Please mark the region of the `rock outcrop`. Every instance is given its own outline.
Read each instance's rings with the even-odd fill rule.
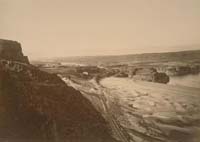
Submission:
[[[29,63],[28,58],[28,57],[23,55],[22,51],[21,44],[15,41],[7,40],[0,39],[0,59],[4,59],[14,61],[18,61],[22,63]]]
[[[167,67],[165,70],[166,74],[170,76],[181,76],[191,74],[198,74],[200,71],[200,66],[196,65],[196,66],[194,65],[192,66],[177,66]]]
[[[140,69],[135,69],[134,73],[132,77],[133,79],[147,81],[151,82],[164,83],[168,83],[169,81],[169,75],[168,77],[165,73],[161,73],[157,72],[157,70],[153,68],[138,68]]]
[[[29,64],[27,58],[23,56],[19,43],[11,41],[5,41],[1,40],[0,63],[0,138],[2,141],[17,142],[86,142],[111,142],[115,141],[111,136],[106,122],[99,112],[97,111],[87,99],[83,97],[81,93],[73,88],[66,85],[57,75],[44,72]]]

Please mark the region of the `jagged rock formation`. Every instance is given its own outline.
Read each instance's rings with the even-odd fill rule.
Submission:
[[[138,68],[140,69],[135,69],[134,73],[132,77],[133,79],[147,81],[151,82],[164,83],[168,83],[169,81],[169,75],[168,77],[165,73],[161,73],[157,72],[157,70],[153,68]]]
[[[33,142],[106,142],[111,142],[115,141],[110,135],[107,124],[99,112],[97,112],[89,101],[83,97],[81,93],[73,88],[68,86],[58,77],[54,74],[50,74],[39,70],[35,67],[29,64],[28,63],[21,52],[21,48],[17,42],[1,41],[0,44],[1,49],[0,64],[0,137],[3,141],[16,142],[20,141]],[[10,50],[13,53],[9,53]]]
[[[22,50],[20,43],[16,42],[17,41],[6,40],[0,39],[0,59],[4,59],[8,60],[17,61],[24,63],[29,63],[28,58],[28,57],[23,55]]]

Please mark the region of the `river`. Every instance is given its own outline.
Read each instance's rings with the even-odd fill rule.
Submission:
[[[129,135],[132,141],[159,142],[199,142],[200,126],[196,123],[200,121],[200,94],[200,88],[195,88],[170,85],[165,84],[134,80],[129,78],[124,78],[111,77],[103,79],[100,83],[105,89],[107,93],[104,94],[108,99],[112,107],[112,114],[116,119],[122,127]],[[181,77],[186,79],[187,84],[190,77]],[[177,84],[180,82],[184,82],[186,81],[178,81],[180,78],[176,78]],[[173,77],[172,82],[171,83],[175,83],[175,79]],[[198,78],[193,76],[191,77]]]
[[[169,84],[174,85],[188,86],[189,87],[200,88],[200,72],[199,74],[193,75],[178,76],[170,77],[170,81]]]

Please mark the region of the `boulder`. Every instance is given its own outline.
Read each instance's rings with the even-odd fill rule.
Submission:
[[[165,84],[169,82],[170,80],[169,76],[166,75],[166,73],[158,73],[158,72],[154,74],[154,78],[153,82],[161,83],[165,83]]]

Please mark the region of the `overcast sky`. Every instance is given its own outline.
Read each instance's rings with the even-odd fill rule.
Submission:
[[[125,54],[151,52],[159,52],[200,49],[200,21],[200,0],[0,0],[0,38],[15,40],[21,42],[24,53],[32,59],[44,57],[94,55]]]

